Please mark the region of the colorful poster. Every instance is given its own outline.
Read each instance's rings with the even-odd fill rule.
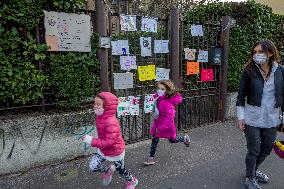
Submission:
[[[155,66],[156,65],[149,65],[147,66],[138,66],[139,81],[143,81],[156,79]]]
[[[129,44],[128,40],[120,40],[116,41],[111,41],[112,55],[129,55]]]
[[[122,116],[131,115],[139,115],[139,109],[140,101],[140,97],[129,96],[127,97],[119,97],[118,100],[118,104],[117,113],[118,117]]]
[[[141,31],[146,32],[155,32],[156,34],[157,30],[157,18],[144,18],[146,17],[142,18],[141,29]]]
[[[124,89],[133,88],[133,73],[129,72],[125,73],[113,73],[114,75],[114,89]]]
[[[144,111],[145,113],[149,113],[153,112],[155,101],[154,94],[147,94],[149,95],[145,95],[144,106]]]
[[[200,73],[199,68],[199,62],[189,62],[188,60],[187,65],[187,71],[186,75],[192,75],[199,74]]]
[[[203,36],[204,35],[203,26],[201,25],[191,25],[191,35],[194,36]]]
[[[120,62],[121,70],[126,70],[137,69],[136,58],[136,56],[120,56]]]
[[[198,60],[196,61],[201,62],[208,62],[208,51],[204,51],[200,50],[198,56]]]
[[[91,39],[91,20],[89,15],[83,14],[77,14],[71,13],[71,14],[62,12],[58,12],[50,11],[52,12],[44,11],[45,19],[44,17],[45,33],[46,44],[50,47],[48,51],[68,51],[87,52],[91,52],[90,37]]]
[[[129,106],[130,105],[128,99],[127,101],[127,97],[120,97],[119,96],[118,101],[117,115],[118,117],[123,116],[130,115],[130,111]]]
[[[154,40],[154,53],[169,53],[169,40]]]
[[[151,43],[152,43],[151,41],[151,37],[140,37],[140,42],[141,52],[141,56],[143,57],[152,56]]]
[[[214,81],[214,73],[213,69],[201,69],[201,81],[204,82],[210,81]]]
[[[139,115],[139,109],[140,101],[140,97],[128,96],[129,105],[130,115]]]
[[[167,80],[169,80],[169,77],[170,69],[162,68],[156,68],[156,81]]]
[[[196,58],[196,51],[197,53],[196,49],[194,49],[184,48],[185,58],[187,60],[195,60]]]
[[[121,14],[120,16],[120,20],[121,30],[124,31],[137,31],[136,22],[136,16],[134,15],[127,15]]]

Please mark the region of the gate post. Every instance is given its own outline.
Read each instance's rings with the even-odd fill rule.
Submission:
[[[219,104],[219,117],[218,115],[219,120],[223,121],[225,120],[226,108],[227,89],[227,85],[228,65],[228,59],[229,47],[229,43],[230,23],[230,17],[228,16],[223,16],[222,19],[222,28],[221,41],[221,45],[223,48],[223,60],[221,66],[221,81],[220,85]]]
[[[109,83],[108,64],[108,50],[103,48],[98,48],[97,52],[97,56],[100,63],[100,73],[101,87],[101,91],[109,91]],[[103,0],[96,0],[95,7],[96,11],[96,15],[95,19],[96,23],[96,32],[97,32],[99,36],[107,36],[107,30],[106,26],[107,20],[107,16],[105,8],[105,5]]]
[[[171,78],[172,80],[179,89],[181,87],[180,70],[180,66],[179,55],[180,57],[179,50],[180,50],[179,46],[180,42],[179,43],[180,38],[179,33],[179,11],[177,7],[175,6],[173,6],[171,10],[170,19],[170,68]]]
[[[180,59],[179,61],[180,55],[180,45],[179,17],[179,11],[176,5],[171,8],[170,19],[169,18],[170,23],[170,69],[170,73],[171,79],[175,84],[177,88],[181,88],[182,86],[180,76]],[[178,127],[179,131],[181,129],[180,124],[180,105],[177,110],[175,122]]]

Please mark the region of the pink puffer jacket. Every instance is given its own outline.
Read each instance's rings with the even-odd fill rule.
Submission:
[[[153,137],[159,138],[176,139],[176,134],[175,117],[176,109],[175,111],[175,106],[182,102],[182,97],[180,93],[177,93],[174,97],[168,98],[164,96],[159,97],[157,101],[157,107],[159,111],[159,114],[158,119],[155,119],[151,128],[150,133]]]
[[[117,156],[121,154],[125,149],[125,145],[121,132],[120,128],[120,124],[116,117],[117,108],[118,104],[118,99],[114,94],[107,92],[103,92],[98,95],[99,96],[103,99],[104,103],[104,111],[103,115],[99,116],[96,117],[96,125],[98,136],[98,138],[92,140],[92,144],[91,145],[100,149],[102,153],[106,156]]]

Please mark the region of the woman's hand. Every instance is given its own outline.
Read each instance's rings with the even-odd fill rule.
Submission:
[[[242,131],[246,130],[245,129],[245,121],[243,118],[242,120],[238,120],[238,128]]]

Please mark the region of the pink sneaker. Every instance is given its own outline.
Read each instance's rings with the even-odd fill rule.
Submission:
[[[110,165],[110,166],[107,172],[102,174],[102,183],[105,187],[106,185],[107,187],[108,183],[109,185],[112,179],[112,176],[115,170],[115,166],[114,165]]]
[[[138,184],[138,179],[136,178],[134,178],[134,180],[130,182],[127,182],[127,184],[126,189],[135,189],[135,188]]]

